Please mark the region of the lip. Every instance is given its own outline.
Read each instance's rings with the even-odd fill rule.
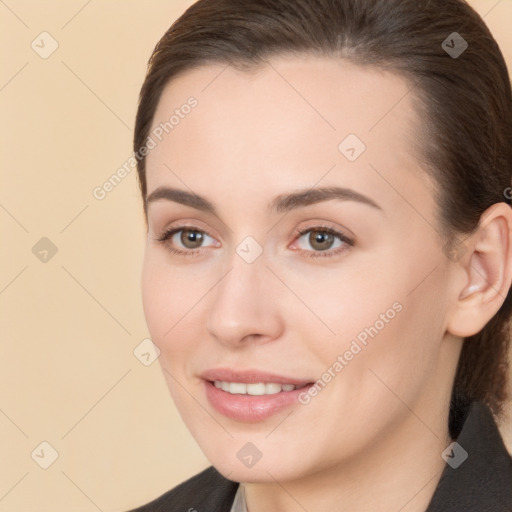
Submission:
[[[290,384],[297,386],[302,386],[314,382],[311,380],[299,379],[257,370],[249,369],[240,371],[227,368],[220,368],[216,369],[211,369],[204,372],[200,375],[203,379],[212,382],[216,380],[223,381],[241,383],[267,383]]]
[[[205,371],[202,375],[206,397],[213,408],[221,414],[232,419],[248,423],[253,423],[263,421],[284,410],[300,403],[298,399],[299,395],[307,390],[315,382],[254,370],[236,371],[228,369],[214,369]],[[244,383],[256,383],[261,382],[268,383],[291,384],[304,387],[290,391],[282,391],[276,394],[256,396],[245,394],[232,394],[214,386],[214,380]]]

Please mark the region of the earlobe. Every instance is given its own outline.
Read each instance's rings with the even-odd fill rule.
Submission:
[[[454,264],[461,266],[465,276],[464,283],[456,293],[458,294],[448,319],[447,331],[456,336],[463,337],[468,337],[478,333],[497,312],[501,307],[509,291],[512,280],[512,209],[506,203],[498,203],[493,205],[482,215],[478,229],[468,238],[465,244],[469,251],[464,258]]]

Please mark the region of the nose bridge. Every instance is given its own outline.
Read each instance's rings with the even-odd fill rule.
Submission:
[[[262,253],[256,256],[254,241],[244,240],[238,247],[229,262],[229,268],[212,291],[211,306],[208,317],[207,327],[211,334],[219,340],[225,343],[236,344],[248,336],[257,335],[262,338],[275,337],[278,333],[281,325],[276,295],[270,291],[273,286],[270,273],[266,267],[267,262]]]

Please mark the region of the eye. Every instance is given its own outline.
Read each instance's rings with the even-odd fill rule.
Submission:
[[[198,254],[199,250],[203,248],[205,242],[212,241],[214,246],[219,246],[218,242],[204,231],[191,226],[182,226],[180,227],[171,228],[157,238],[157,241],[165,245],[168,250],[172,253],[186,255],[194,255]]]
[[[305,256],[310,257],[327,257],[339,254],[354,245],[354,241],[343,234],[329,227],[323,226],[316,226],[306,229],[298,230],[298,234],[302,235],[297,239],[299,243],[299,248],[305,251]],[[313,249],[311,250],[307,247],[308,245]]]
[[[354,245],[354,241],[343,234],[327,226],[316,226],[308,229],[297,230],[297,234],[300,235],[297,239],[299,247],[306,257],[327,257],[337,255]],[[206,246],[205,242],[214,247],[219,247],[220,243],[203,230],[197,228],[192,226],[181,226],[168,229],[160,236],[156,240],[164,245],[171,253],[180,255],[189,256],[199,255]],[[307,247],[308,245],[313,249],[311,250]]]

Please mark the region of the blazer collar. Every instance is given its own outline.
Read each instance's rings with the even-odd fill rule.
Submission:
[[[450,431],[454,432],[461,431],[456,438],[456,444],[443,453],[446,463],[440,480],[426,512],[492,512],[510,512],[512,508],[512,459],[505,447],[498,428],[490,411],[482,402],[472,401],[469,405],[460,402],[451,415]]]

